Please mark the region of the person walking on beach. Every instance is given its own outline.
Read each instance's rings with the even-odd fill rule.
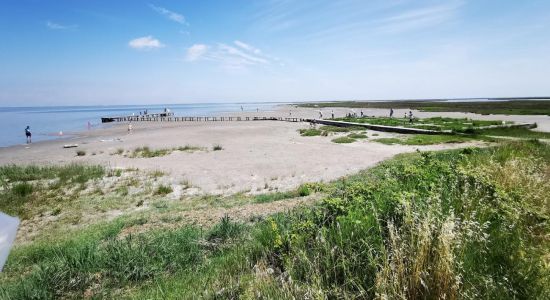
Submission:
[[[332,109],[331,114],[333,120],[334,118],[334,112]]]
[[[390,108],[390,118],[392,118],[394,112],[392,108]]]
[[[413,121],[413,115],[412,111],[409,111],[409,122],[412,123]]]
[[[30,126],[27,126],[25,129],[26,140],[27,144],[28,144],[32,143],[32,139],[31,137],[32,135],[30,130]]]
[[[128,134],[131,134],[133,129],[132,123],[130,121],[128,124]]]
[[[360,112],[362,118],[364,115],[364,114],[362,110]]]

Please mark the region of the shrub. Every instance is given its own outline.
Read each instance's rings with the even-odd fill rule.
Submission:
[[[86,155],[86,151],[82,150],[77,150],[76,153],[77,156],[84,156]]]
[[[218,151],[223,150],[223,147],[221,145],[217,144],[216,143],[213,147],[213,151]]]

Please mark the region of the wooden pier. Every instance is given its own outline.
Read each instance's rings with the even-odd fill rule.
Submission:
[[[126,116],[104,117],[101,118],[102,123],[117,122],[217,122],[240,121],[275,121],[298,122],[306,121],[306,119],[299,118],[277,117],[262,117],[248,116],[244,117],[226,116],[221,117],[209,116],[178,117],[177,117],[172,113],[160,113],[158,114],[152,114],[133,116]]]

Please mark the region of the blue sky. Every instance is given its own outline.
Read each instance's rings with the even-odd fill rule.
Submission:
[[[276,101],[509,96],[550,96],[550,1],[418,1],[398,0],[368,1],[364,0],[312,1],[275,0],[267,1],[133,1],[3,0],[0,5],[0,106],[43,105],[66,105]]]

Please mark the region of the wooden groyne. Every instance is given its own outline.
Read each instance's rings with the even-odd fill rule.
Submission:
[[[177,117],[170,113],[167,116],[164,112],[160,114],[153,114],[134,116],[126,116],[104,117],[101,118],[102,123],[115,122],[218,122],[241,121],[275,121],[298,122],[302,122],[306,120],[301,118],[277,117],[264,117],[250,116],[243,117],[225,116],[221,117],[209,116]]]

